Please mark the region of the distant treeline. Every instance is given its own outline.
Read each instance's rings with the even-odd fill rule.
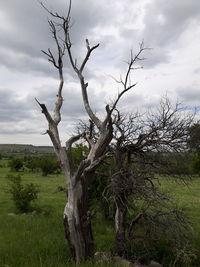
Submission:
[[[15,144],[0,144],[0,153],[4,154],[52,154],[54,153],[53,148],[54,147],[48,146],[35,146],[31,145]]]

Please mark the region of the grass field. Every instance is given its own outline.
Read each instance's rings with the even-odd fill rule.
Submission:
[[[64,186],[64,179],[62,175],[56,176],[55,175],[44,177],[38,173],[33,174],[29,173],[22,174],[23,182],[28,183],[32,182],[39,184],[40,192],[37,200],[34,204],[36,210],[39,210],[38,214],[34,216],[30,214],[20,214],[14,215],[15,209],[13,202],[10,199],[10,195],[6,191],[8,181],[5,176],[9,173],[8,167],[0,168],[0,213],[0,266],[3,267],[40,267],[51,267],[74,266],[70,259],[69,253],[64,236],[62,217],[64,207],[66,200],[65,192],[58,192],[57,187],[60,186]],[[105,224],[102,222],[95,221],[94,226],[95,230],[94,233],[97,238],[97,245],[96,250],[108,250],[111,248],[113,239],[113,227],[107,223]],[[88,262],[80,266],[115,266],[111,264],[102,264],[98,262]]]
[[[62,221],[62,216],[64,205],[66,201],[65,193],[57,190],[58,186],[64,186],[64,178],[60,175],[55,175],[44,177],[39,173],[21,173],[24,182],[31,182],[39,184],[40,188],[38,199],[34,204],[35,208],[38,212],[34,217],[32,214],[15,214],[15,208],[13,203],[10,199],[10,195],[6,191],[8,182],[5,176],[10,172],[6,165],[6,161],[2,160],[0,164],[4,166],[0,168],[0,260],[0,267],[51,267],[76,266],[70,261],[70,257],[64,236]],[[178,206],[184,208],[192,225],[195,234],[194,247],[196,248],[198,258],[195,265],[190,266],[200,266],[200,254],[198,250],[200,246],[200,177],[192,178],[192,180],[188,187],[174,182],[165,180],[162,184],[163,187],[168,189],[173,194]],[[114,232],[112,223],[105,222],[102,218],[96,218],[93,223],[96,247],[96,251],[106,251],[111,249],[114,241]],[[116,264],[97,261],[90,261],[79,266],[89,267],[98,266],[116,266]]]

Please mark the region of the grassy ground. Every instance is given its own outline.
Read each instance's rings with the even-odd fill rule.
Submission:
[[[0,169],[0,258],[0,267],[49,267],[76,266],[70,261],[70,257],[64,236],[62,221],[62,216],[64,205],[66,200],[65,193],[57,191],[58,186],[64,186],[64,179],[61,175],[44,177],[39,173],[22,173],[23,181],[37,183],[40,187],[39,199],[34,203],[36,209],[40,211],[34,216],[30,214],[20,214],[14,215],[15,208],[6,190],[8,182],[5,178],[9,171],[5,161],[0,163],[5,166]],[[162,186],[172,192],[179,207],[183,207],[186,211],[192,224],[194,231],[196,237],[194,241],[194,246],[198,249],[200,246],[200,228],[199,224],[200,218],[200,178],[197,177],[193,179],[188,187],[173,182],[163,181]],[[113,225],[98,218],[93,221],[96,249],[98,251],[102,251],[111,250],[113,243]],[[90,261],[80,265],[81,267],[110,266],[116,266],[115,264]],[[200,266],[200,261],[199,262],[196,266]]]
[[[170,192],[174,200],[178,207],[182,208],[184,210],[191,225],[193,236],[193,242],[192,244],[196,253],[197,258],[195,264],[190,266],[194,266],[199,267],[200,265],[200,177],[197,176],[192,178],[192,179],[187,181],[187,184],[182,183],[178,183],[172,180],[166,180],[162,181],[162,187],[166,189]]]
[[[28,183],[32,182],[39,184],[40,190],[38,199],[34,204],[36,209],[40,210],[37,215],[34,216],[30,214],[20,214],[14,215],[15,211],[15,207],[10,199],[10,195],[6,191],[8,180],[5,178],[9,171],[8,167],[0,168],[0,253],[0,267],[50,267],[75,266],[70,260],[70,257],[65,238],[62,221],[62,215],[66,199],[65,192],[58,192],[57,187],[60,186],[64,186],[64,179],[62,175],[56,176],[55,175],[44,177],[38,173],[34,174],[30,173],[21,173],[23,178],[23,182]],[[98,240],[96,250],[108,250],[111,248],[113,239],[113,227],[107,223],[95,221],[94,224],[94,233],[97,240]],[[115,266],[111,264],[105,264],[98,262],[93,262],[91,261],[79,266],[91,267],[96,266]]]

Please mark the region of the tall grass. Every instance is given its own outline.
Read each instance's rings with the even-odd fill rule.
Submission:
[[[17,214],[14,205],[10,199],[10,195],[6,192],[8,182],[6,177],[9,172],[8,167],[0,168],[0,212],[0,266],[3,267],[50,267],[75,266],[71,260],[70,255],[66,241],[64,237],[64,231],[62,217],[64,207],[66,200],[65,193],[57,190],[59,186],[64,186],[64,179],[63,175],[43,177],[42,174],[36,173],[21,173],[23,182],[28,183],[32,182],[39,184],[40,192],[37,201],[33,205],[33,209],[37,210],[36,215],[28,214]],[[99,217],[94,223],[94,231],[97,247],[96,245],[96,250],[108,250],[112,248],[113,234],[113,228],[112,224],[105,223]],[[89,262],[79,265],[85,267],[102,266],[117,266],[110,263],[87,261]],[[1,164],[6,165],[5,161]]]
[[[9,195],[6,191],[8,182],[6,177],[10,170],[6,166],[6,161],[1,161],[1,165],[5,165],[0,170],[0,262],[0,267],[57,267],[68,266],[72,267],[76,265],[71,261],[69,252],[64,235],[62,216],[63,210],[66,200],[65,193],[57,190],[59,186],[64,186],[64,177],[61,175],[51,175],[47,177],[43,177],[41,173],[21,173],[23,182],[28,183],[32,182],[39,184],[40,192],[37,200],[33,205],[33,209],[37,210],[37,215],[27,214],[17,214],[14,205],[11,200]],[[161,182],[161,186],[172,193],[178,206],[184,208],[192,225],[195,236],[193,245],[197,250],[198,257],[194,266],[200,266],[200,254],[199,250],[200,246],[200,178],[195,176],[187,187],[165,179]],[[93,225],[96,248],[95,251],[107,251],[112,249],[114,240],[114,231],[113,223],[104,221],[98,213],[96,217],[93,221]],[[93,267],[97,266],[104,267],[118,266],[111,262],[104,262],[92,260],[80,265],[80,267]]]

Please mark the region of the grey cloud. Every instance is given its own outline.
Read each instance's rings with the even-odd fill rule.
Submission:
[[[125,112],[131,112],[133,113],[138,112],[140,113],[147,112],[148,109],[154,109],[159,103],[161,99],[161,98],[155,95],[145,95],[140,94],[137,92],[131,91],[133,92],[128,92],[120,101],[119,105],[119,109]]]
[[[200,84],[192,84],[187,87],[179,88],[177,89],[177,93],[180,100],[181,101],[184,103],[187,103],[188,105],[197,106],[195,107],[200,106],[199,102],[200,96]]]
[[[108,1],[104,0],[100,1],[88,0],[77,0],[73,2],[72,15],[73,19],[72,38],[74,56],[79,61],[86,53],[85,38],[89,38],[91,44],[102,43],[91,57],[84,74],[89,83],[89,95],[92,106],[98,114],[102,114],[104,110],[104,92],[97,94],[91,88],[104,87],[104,78],[107,82],[108,75],[113,73],[105,73],[110,67],[124,74],[124,60],[128,60],[131,47],[134,53],[138,51],[138,43],[144,40],[147,47],[154,48],[143,55],[148,59],[141,64],[146,68],[151,68],[161,63],[170,63],[170,52],[177,48],[177,42],[192,22],[200,19],[200,2],[196,0],[168,0],[150,1],[144,8],[143,28],[135,27],[134,23],[140,14],[141,9],[137,9],[137,5],[141,3],[141,0]],[[54,43],[48,28],[47,18],[48,14],[41,7],[36,0],[1,1],[0,18],[0,48],[1,66],[6,66],[11,72],[16,71],[23,73],[31,73],[33,77],[43,75],[57,78],[57,72],[49,63],[41,51],[50,48],[54,51]],[[14,122],[16,131],[30,132],[34,131],[30,124],[25,125],[25,120],[32,122],[33,126],[37,124],[40,130],[46,127],[39,123],[46,120],[40,112],[40,108],[36,104],[34,97],[45,103],[52,111],[56,92],[52,85],[47,84],[35,89],[35,95],[31,94],[25,99],[19,99],[17,95],[7,90],[0,89],[0,115],[1,127],[5,121]],[[63,121],[72,125],[76,124],[77,119],[86,117],[81,98],[79,85],[76,86],[75,74],[66,62],[67,80],[71,85],[64,88]],[[148,107],[154,105],[157,101],[156,97],[145,98],[136,92],[120,100],[120,107],[132,108],[138,105]],[[186,102],[196,104],[199,91],[197,86],[192,86],[193,89],[182,88],[177,91],[178,95]],[[44,0],[45,5],[51,9],[63,13],[67,11],[67,0]],[[200,68],[196,68],[195,73],[198,74]]]
[[[42,124],[35,114],[34,110],[35,108],[34,103],[34,99],[29,98],[23,99],[19,99],[17,95],[13,92],[12,92],[7,89],[0,89],[0,100],[1,98],[0,107],[0,134],[14,134],[12,135],[25,133],[27,134],[38,133],[38,129],[42,129]]]
[[[195,69],[193,73],[199,75],[200,73],[200,67],[199,67]]]
[[[26,123],[26,127],[25,125],[13,125],[13,123],[8,123],[5,125],[3,125],[0,121],[0,128],[1,126],[0,135],[5,134],[11,135],[22,134],[28,134],[26,135],[33,134],[39,134],[37,133],[42,132],[42,126],[40,132],[38,126],[38,122],[34,124],[36,125],[32,124],[34,123],[30,124]]]
[[[154,0],[146,6],[146,14],[144,20],[145,28],[143,34],[148,43],[158,46],[164,47],[167,46],[179,38],[183,31],[187,27],[189,22],[196,19],[200,19],[200,2],[195,0],[179,0],[175,1],[171,0],[167,1],[163,0],[160,0],[158,6],[158,2]]]
[[[35,88],[34,97],[33,93],[22,99],[18,99],[18,95],[7,89],[0,89],[0,123],[1,133],[34,133],[38,133],[38,131],[45,131],[46,127],[46,120],[43,114],[41,114],[41,110],[39,106],[34,99],[35,96],[41,103],[45,103],[50,112],[53,113],[55,99],[56,97],[56,92],[52,86],[47,85],[40,88]],[[63,97],[64,97],[64,101],[62,109],[62,123],[75,126],[79,119],[83,119],[87,118],[86,113],[84,109],[81,97],[81,91],[75,85],[68,88],[64,88]],[[96,94],[91,90],[89,90],[89,98],[92,106],[96,112],[101,113],[104,107],[103,92]],[[70,129],[72,128],[70,125]]]
[[[170,57],[166,48],[162,47],[163,48],[159,47],[155,48],[151,48],[150,50],[146,50],[145,54],[144,55],[145,60],[142,62],[142,66],[145,68],[151,68],[151,67],[161,63],[168,63],[170,61]]]
[[[1,98],[0,107],[0,122],[7,122],[5,121],[12,122],[16,122],[21,120],[22,119],[29,119],[32,117],[31,112],[31,108],[30,103],[26,103],[28,102],[24,100],[19,100],[15,94],[6,89],[0,89],[0,100]]]
[[[135,51],[135,44],[144,39],[147,45],[159,50],[165,49],[174,42],[181,34],[191,20],[199,19],[200,9],[200,2],[195,0],[179,0],[175,1],[171,0],[167,1],[163,0],[157,1],[151,1],[145,8],[145,15],[143,21],[145,27],[144,30],[131,28],[126,27],[129,22],[138,16],[139,12],[134,5],[140,2],[127,0],[122,3],[119,1],[98,1],[86,0],[83,5],[80,1],[73,1],[72,16],[74,20],[72,32],[73,51],[78,60],[85,52],[84,38],[88,37],[95,41],[102,41],[102,51],[110,62],[114,59],[122,60],[126,59],[124,51],[129,50],[132,46]],[[55,75],[51,68],[45,62],[45,57],[41,54],[40,50],[55,47],[48,29],[47,20],[48,15],[44,9],[39,5],[38,1],[13,0],[11,1],[2,1],[1,6],[0,18],[5,19],[6,23],[2,21],[0,28],[2,33],[0,36],[1,63],[9,68],[11,67],[21,71],[38,71],[47,75]],[[67,2],[64,0],[60,0],[52,4],[52,1],[47,0],[43,3],[51,10],[55,10],[64,14],[67,9]],[[146,64],[149,67],[168,60],[168,51],[164,50],[155,53],[153,59]],[[118,33],[117,40],[114,32],[106,33],[108,27],[113,26]],[[106,58],[105,61],[101,60],[100,64],[106,64]],[[17,60],[19,56],[21,60]]]
[[[1,4],[1,8],[0,19],[2,14],[7,23],[3,22],[5,26],[0,27],[2,33],[0,36],[0,50],[2,50],[1,55],[2,60],[1,64],[9,68],[11,67],[23,71],[26,65],[26,71],[33,71],[37,70],[46,74],[50,74],[50,68],[48,69],[46,64],[39,58],[44,58],[41,53],[41,49],[45,50],[48,48],[54,49],[54,43],[49,32],[47,20],[48,15],[45,10],[41,7],[37,1],[15,0],[11,1],[3,1]],[[73,2],[72,16],[74,19],[72,34],[73,50],[79,60],[81,50],[82,53],[85,48],[84,39],[91,35],[92,30],[99,25],[109,23],[114,18],[110,14],[114,5],[113,4],[103,5],[90,0],[86,0],[83,6],[78,0]],[[66,13],[67,8],[66,1],[57,1],[52,5],[51,1],[44,1],[44,4],[51,10],[55,10],[62,13]],[[20,56],[20,60],[16,59]]]
[[[167,1],[163,0],[157,1],[153,0],[146,6],[146,10],[143,22],[145,26],[144,30],[139,34],[144,39],[147,46],[153,47],[155,51],[160,50],[159,55],[156,51],[153,57],[157,60],[151,60],[150,64],[155,65],[159,63],[167,62],[170,57],[170,49],[177,49],[176,42],[183,33],[189,26],[192,21],[200,19],[200,2],[195,0],[187,1],[189,0],[176,0],[178,1],[171,0]]]
[[[74,85],[66,85],[63,89],[63,98],[64,100],[62,108],[62,113],[64,118],[80,118],[80,119],[86,116],[86,113],[83,104],[81,93],[80,85],[72,84]],[[47,85],[40,88],[36,88],[35,90],[37,93],[36,98],[42,103],[46,104],[49,109],[52,112],[54,108],[54,104],[56,96],[56,89],[48,85]],[[100,112],[101,113],[104,107],[104,92],[101,92],[96,94],[92,89],[88,88],[88,95],[91,106],[96,112]]]

